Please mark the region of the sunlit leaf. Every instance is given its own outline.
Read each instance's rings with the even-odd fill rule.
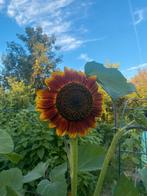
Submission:
[[[14,163],[18,163],[22,158],[23,157],[19,154],[14,152],[10,152],[12,153],[6,154],[3,156],[8,160],[9,160]]]
[[[96,75],[97,79],[97,81],[109,95],[113,100],[115,100],[123,96],[128,95],[128,94],[136,91],[135,87],[132,83],[128,83],[126,79],[121,73],[118,69],[114,68],[107,68],[103,66],[105,65],[92,61],[94,62],[88,62],[85,66],[85,73],[89,76],[91,76]]]

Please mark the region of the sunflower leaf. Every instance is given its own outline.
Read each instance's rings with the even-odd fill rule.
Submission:
[[[45,172],[48,166],[48,162],[42,163],[44,162],[39,162],[41,163],[37,163],[39,164],[31,171],[26,175],[25,175],[23,179],[23,183],[27,183],[38,179],[44,176],[45,176]]]
[[[20,196],[24,194],[22,194],[23,190],[23,178],[21,170],[20,170],[17,168],[12,168],[8,170],[3,170],[0,174],[0,195],[5,195],[9,196],[11,195]],[[10,195],[10,190],[12,191]]]
[[[64,176],[66,171],[67,171],[67,163],[63,163],[65,164],[62,164],[54,168],[51,172],[51,174],[50,174],[53,181],[61,181],[59,180],[63,179]]]
[[[67,194],[67,186],[65,178],[65,172],[67,168],[67,165],[65,164],[61,164],[63,165],[60,165],[54,168],[51,172],[51,180],[53,181],[50,181],[47,179],[42,180],[38,185],[37,187],[37,191],[40,195],[45,196],[51,195],[54,196],[60,196],[58,195],[66,196]]]
[[[105,154],[105,152],[104,148],[96,144],[86,143],[79,146],[78,159],[78,163],[79,171],[92,171],[96,170],[101,169],[103,162]]]
[[[85,73],[89,76],[91,76],[96,75],[97,79],[97,81],[109,95],[113,100],[115,100],[123,96],[128,95],[128,94],[136,91],[135,87],[132,83],[128,83],[126,79],[121,73],[118,69],[114,68],[107,68],[103,66],[105,65],[96,62],[94,61],[86,63],[85,68]]]

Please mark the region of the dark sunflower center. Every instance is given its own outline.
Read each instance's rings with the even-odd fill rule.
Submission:
[[[81,120],[87,117],[90,113],[92,109],[93,99],[92,101],[92,96],[89,90],[83,85],[76,83],[69,83],[62,88],[58,94],[56,100],[56,106],[58,110],[58,111],[64,118],[68,120],[75,121]]]

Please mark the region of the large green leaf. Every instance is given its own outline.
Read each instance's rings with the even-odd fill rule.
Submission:
[[[22,171],[17,168],[13,168],[8,170],[3,170],[0,174],[0,192],[1,196],[5,196],[16,195],[18,196],[23,195],[22,192],[23,181],[23,177],[21,172]],[[13,194],[10,194],[10,191],[11,189]]]
[[[140,170],[140,172],[141,180],[142,180],[146,190],[147,192],[147,168],[145,166],[144,168]]]
[[[54,168],[51,172],[50,176],[53,181],[59,181],[63,179],[64,175],[67,170],[67,164],[65,163],[63,164],[62,164]]]
[[[114,190],[113,196],[139,196],[139,193],[137,189],[133,184],[127,177],[123,175],[124,176],[121,176]]]
[[[24,176],[23,181],[25,183],[27,183],[38,179],[44,176],[45,176],[45,172],[48,166],[48,162],[42,163],[44,162],[40,162],[35,168],[26,175]]]
[[[44,180],[43,180],[38,184],[37,191],[41,196],[50,196],[48,195],[55,196],[60,196],[58,195],[66,196],[66,191],[65,186],[64,186],[62,181],[58,182],[50,182],[50,181],[46,179]]]
[[[42,196],[49,196],[49,195],[53,196],[57,196],[61,195],[62,196],[66,196],[67,194],[67,186],[65,178],[65,173],[67,166],[66,168],[66,164],[62,164],[64,165],[61,165],[53,169],[50,175],[51,181],[50,181],[46,179],[42,180],[38,185],[37,188],[37,192]]]
[[[115,100],[130,93],[137,91],[132,83],[128,83],[126,79],[121,73],[118,69],[114,68],[107,68],[103,66],[105,65],[92,61],[94,62],[88,62],[85,66],[85,73],[89,76],[96,75],[97,79],[97,81],[109,95],[113,100]]]
[[[6,132],[0,129],[0,154],[7,154],[13,151],[14,146],[11,136]]]
[[[101,169],[103,162],[105,154],[105,152],[104,148],[96,144],[95,144],[88,143],[84,144],[80,146],[79,145],[78,159],[78,163],[79,171],[91,171]]]

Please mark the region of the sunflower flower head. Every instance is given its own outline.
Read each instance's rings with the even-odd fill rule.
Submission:
[[[96,82],[96,76],[91,77],[87,77],[84,73],[75,71],[70,69],[65,69],[64,72],[54,72],[50,77],[45,80],[45,83],[47,87],[46,89],[38,90],[36,100],[36,108],[40,113],[40,119],[49,122],[49,127],[56,127],[56,131],[57,135],[62,136],[66,134],[70,136],[68,137],[74,138],[79,135],[83,136],[87,134],[90,128],[95,128],[96,122],[96,118],[100,116],[102,111],[102,95],[98,91],[98,86]]]

